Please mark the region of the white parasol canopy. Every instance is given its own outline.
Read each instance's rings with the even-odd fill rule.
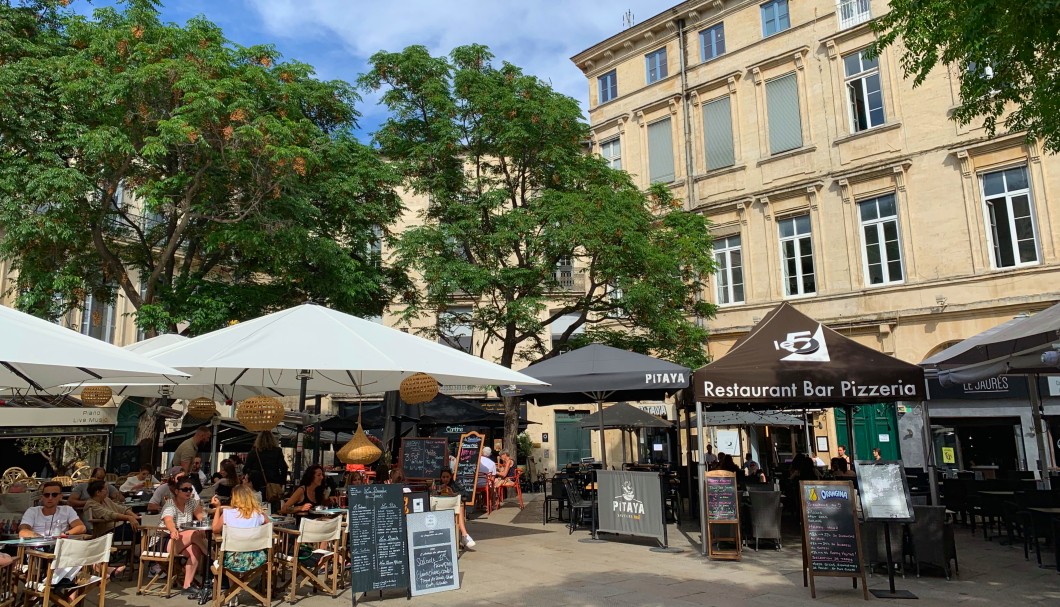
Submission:
[[[61,385],[117,377],[132,378],[136,381],[154,381],[174,383],[187,374],[148,358],[22,312],[0,305],[0,388],[40,391]]]
[[[418,372],[429,374],[442,384],[477,385],[543,385],[540,381],[507,368],[446,346],[369,321],[313,304],[306,304],[217,330],[164,348],[149,355],[157,361],[191,372],[193,377],[182,383],[253,386],[282,391],[299,390],[304,370],[310,375],[304,384],[311,393],[353,393],[380,392],[398,389],[402,380]]]

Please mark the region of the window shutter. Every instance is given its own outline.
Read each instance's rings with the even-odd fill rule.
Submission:
[[[703,111],[706,157],[706,169],[711,170],[731,166],[735,164],[730,98],[726,96],[710,102],[703,105]]]
[[[776,154],[803,146],[797,84],[795,73],[791,74],[766,82],[766,88],[768,111],[768,123],[771,154]]]
[[[675,166],[672,139],[671,120],[668,118],[648,125],[649,180],[653,183],[659,182],[668,183],[675,180]]]

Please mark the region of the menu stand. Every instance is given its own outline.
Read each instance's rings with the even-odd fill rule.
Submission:
[[[877,598],[896,599],[917,599],[918,597],[908,590],[896,590],[895,586],[894,565],[893,561],[890,528],[890,524],[884,524],[885,534],[885,542],[889,583],[889,590],[877,589],[871,589],[870,593]]]
[[[856,461],[855,468],[861,493],[861,502],[865,520],[882,522],[884,526],[885,543],[889,586],[887,590],[879,589],[870,590],[874,597],[889,599],[918,599],[916,595],[906,590],[895,590],[895,564],[893,560],[890,523],[912,522],[914,518],[907,477],[900,461],[880,461]]]

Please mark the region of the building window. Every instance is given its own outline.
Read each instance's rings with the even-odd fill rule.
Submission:
[[[761,10],[763,33],[763,37],[767,37],[786,30],[790,28],[790,21],[788,9],[788,0],[773,0],[760,5]]]
[[[858,202],[864,243],[863,255],[868,284],[873,285],[900,282],[904,279],[899,236],[896,202],[894,193]]]
[[[710,170],[733,166],[735,162],[730,98],[726,96],[703,104],[704,136],[706,155],[706,168]]]
[[[870,0],[837,0],[837,11],[840,30],[846,29],[867,21],[871,19]]]
[[[793,72],[767,82],[766,87],[769,138],[771,154],[777,154],[803,146],[800,110],[796,74]]]
[[[853,132],[858,132],[884,124],[885,120],[878,62],[878,57],[870,58],[866,50],[861,50],[843,57],[850,110],[851,127]]]
[[[554,272],[554,276],[561,290],[568,291],[573,290],[575,280],[574,275],[573,259],[567,255],[557,260]]]
[[[802,215],[778,221],[784,281],[785,295],[790,296],[808,295],[816,292],[815,276],[813,260],[810,215]]]
[[[661,182],[669,183],[675,180],[675,167],[672,137],[671,122],[670,117],[662,120],[649,124],[648,129],[649,177],[651,183]]]
[[[725,53],[724,23],[719,23],[711,27],[700,32],[701,61],[705,62]]]
[[[742,303],[744,299],[744,288],[741,239],[739,235],[718,239],[714,244],[714,250],[716,266],[717,298],[718,304],[725,304]]]
[[[992,248],[995,267],[1004,268],[1039,263],[1039,258],[1035,224],[1033,214],[1033,205],[1030,193],[1026,167],[1022,166],[1006,170],[987,173],[982,176],[983,195],[990,226],[990,244]]]
[[[618,94],[617,85],[617,74],[616,70],[612,70],[598,78],[599,92],[599,103],[604,103],[616,98]]]
[[[473,329],[471,325],[472,307],[452,307],[438,315],[438,331],[439,335],[438,342],[469,354],[473,352]]]
[[[115,330],[116,316],[116,308],[114,300],[106,301],[89,293],[85,300],[82,315],[80,331],[81,333],[108,343],[113,343]]]
[[[664,47],[645,55],[646,67],[646,83],[651,84],[668,76],[667,65],[666,48]]]
[[[620,170],[622,168],[621,159],[621,147],[619,137],[600,143],[600,153],[607,163],[609,167]]]

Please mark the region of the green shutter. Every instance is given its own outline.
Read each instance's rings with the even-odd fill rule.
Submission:
[[[735,165],[730,99],[726,96],[710,102],[703,105],[703,112],[706,158],[706,169],[711,170]]]
[[[792,73],[766,82],[766,89],[768,112],[768,123],[771,154],[776,154],[801,147],[803,144],[796,75]]]
[[[672,137],[671,120],[667,118],[648,125],[648,132],[649,178],[652,183],[660,182],[669,183],[676,179]]]

